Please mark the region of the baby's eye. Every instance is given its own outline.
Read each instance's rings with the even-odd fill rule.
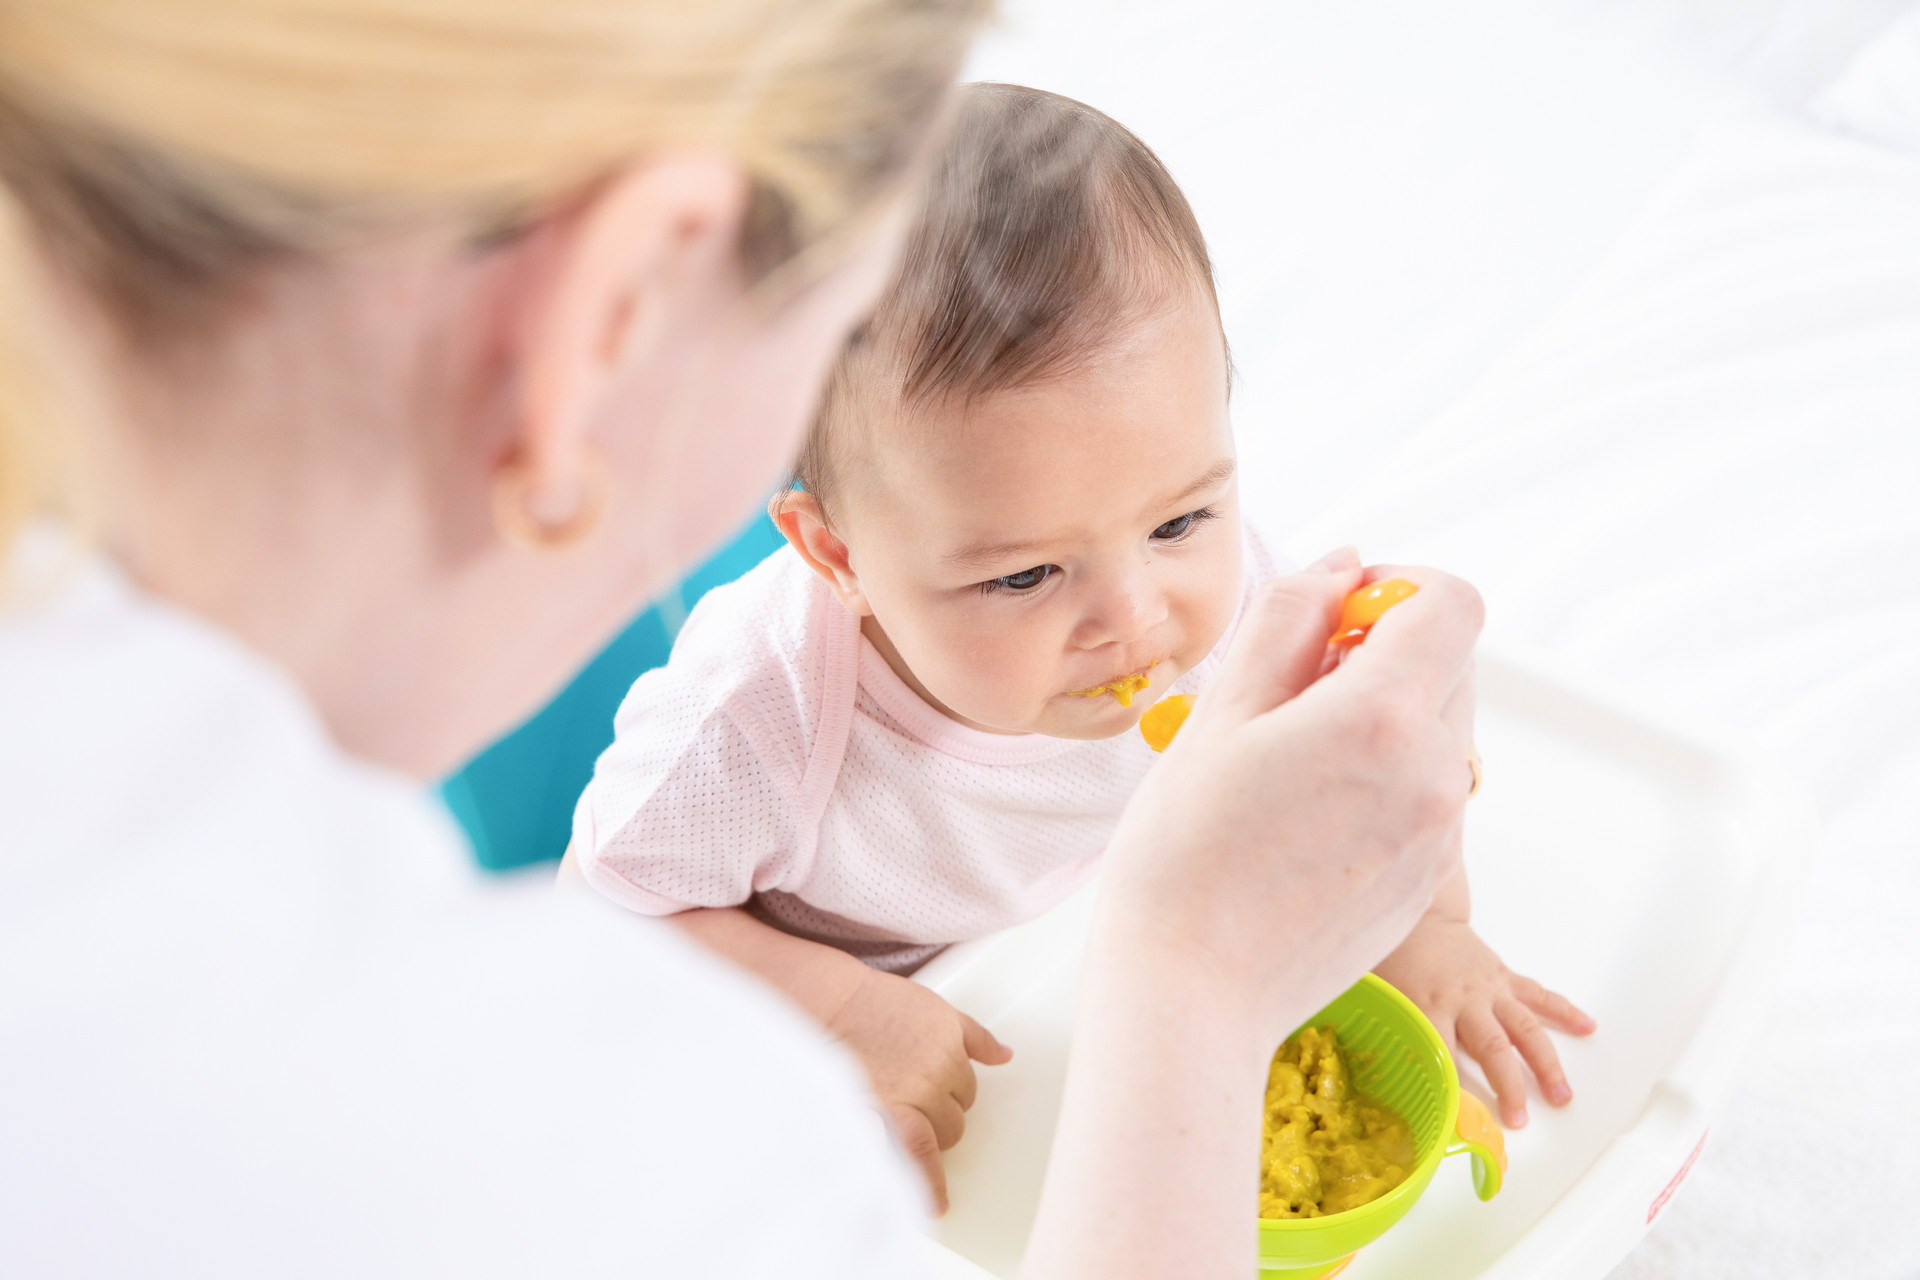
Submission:
[[[1018,592],[1031,591],[1057,571],[1057,567],[1049,564],[1034,567],[1012,574],[999,577],[982,584],[983,592],[990,592],[1003,590]]]
[[[1166,541],[1177,541],[1188,535],[1196,524],[1212,518],[1214,514],[1211,508],[1202,508],[1166,522],[1156,528],[1151,535],[1152,539]]]

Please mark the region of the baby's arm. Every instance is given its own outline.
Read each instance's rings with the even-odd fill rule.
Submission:
[[[1456,1053],[1463,1047],[1479,1063],[1497,1098],[1502,1121],[1510,1129],[1526,1125],[1526,1069],[1532,1069],[1549,1104],[1563,1106],[1573,1097],[1555,1049],[1541,1022],[1575,1035],[1591,1034],[1595,1021],[1563,997],[1508,969],[1470,927],[1470,892],[1463,867],[1444,882],[1431,907],[1399,947],[1375,971],[1415,1002],[1431,1019]]]
[[[904,978],[878,971],[838,949],[782,933],[739,908],[708,908],[668,917],[706,946],[784,991],[859,1058],[906,1152],[924,1169],[938,1212],[945,1212],[947,1199],[940,1152],[955,1145],[964,1130],[964,1113],[974,1100],[976,1084],[972,1060],[995,1066],[1008,1060],[1012,1053],[977,1023],[930,990]]]

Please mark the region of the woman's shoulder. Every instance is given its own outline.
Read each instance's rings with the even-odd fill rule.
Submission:
[[[424,885],[379,875],[366,853],[396,854],[419,828],[362,809],[359,831],[251,841],[252,873],[239,862],[236,833],[203,828],[219,850],[170,843],[125,851],[90,895],[38,920],[31,905],[0,951],[9,979],[0,978],[0,1090],[37,1099],[0,1152],[0,1184],[10,1188],[0,1256],[59,1257],[73,1273],[259,1274],[265,1257],[295,1239],[314,1274],[633,1274],[767,1275],[791,1250],[833,1276],[910,1275],[918,1211],[909,1175],[892,1153],[853,1067],[777,999],[696,952],[667,927],[600,905],[567,909],[536,881]],[[69,1232],[41,1204],[113,1203],[112,1232]]]
[[[232,641],[93,572],[49,605],[0,619],[0,759],[7,769],[0,858],[0,1095],[36,1098],[0,1152],[0,1263],[55,1259],[72,1273],[259,1274],[296,1239],[315,1274],[558,1273],[765,1274],[792,1247],[857,1276],[907,1271],[917,1207],[851,1066],[781,1002],[659,928],[608,907],[558,903],[543,877],[485,878],[475,870],[450,822],[418,785],[340,754],[289,682]],[[79,1203],[114,1204],[112,1231],[80,1231],[57,1209]],[[767,1127],[769,1098],[805,1098]]]
[[[16,854],[0,865],[0,880],[30,875],[41,903],[63,883],[95,889],[102,883],[103,859],[116,867],[138,865],[132,851],[166,847],[176,870],[218,862],[227,835],[257,840],[281,833],[351,831],[393,820],[408,828],[408,846],[422,849],[425,832],[444,844],[422,867],[446,862],[460,843],[415,783],[341,754],[295,681],[225,633],[197,618],[140,594],[103,560],[68,565],[56,586],[31,592],[0,614],[0,700],[9,710],[0,723],[0,748],[11,798],[0,810],[0,844]],[[402,878],[414,873],[401,861],[391,871]]]

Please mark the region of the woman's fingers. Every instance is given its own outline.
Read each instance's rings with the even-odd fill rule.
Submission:
[[[1362,569],[1362,564],[1357,548],[1350,545],[1334,549],[1308,567],[1308,571],[1330,573],[1341,573]]]
[[[921,1170],[926,1179],[933,1199],[936,1216],[944,1214],[948,1207],[948,1198],[940,1147],[932,1123],[920,1109],[904,1102],[886,1105],[886,1115],[904,1152]]]
[[[1241,721],[1265,713],[1294,697],[1320,677],[1327,652],[1327,640],[1337,622],[1341,600],[1360,583],[1360,570],[1352,563],[1339,568],[1331,557],[1320,566],[1264,582],[1255,593],[1209,693],[1194,715],[1212,719],[1228,714]]]
[[[1595,1019],[1558,993],[1545,988],[1531,978],[1515,978],[1514,989],[1518,999],[1537,1016],[1554,1028],[1573,1035],[1582,1036],[1591,1034],[1597,1026]]]
[[[1435,570],[1415,567],[1376,567],[1369,577],[1403,577],[1416,583],[1420,590],[1384,614],[1342,668],[1366,680],[1392,680],[1429,711],[1440,712],[1453,698],[1467,670],[1484,621],[1484,606],[1478,592],[1463,580]]]
[[[1459,1041],[1478,1064],[1495,1094],[1502,1124],[1509,1129],[1523,1128],[1528,1122],[1526,1103],[1526,1072],[1507,1032],[1492,1010],[1481,1004],[1461,1013],[1457,1024]]]
[[[1557,1053],[1545,1029],[1522,1002],[1510,998],[1499,1001],[1493,1010],[1525,1062],[1539,1082],[1543,1096],[1550,1104],[1561,1106],[1571,1101],[1572,1093]]]
[[[1466,664],[1457,683],[1448,695],[1441,708],[1440,717],[1458,733],[1467,750],[1471,752],[1474,736],[1474,724],[1477,706],[1476,664],[1470,659]]]

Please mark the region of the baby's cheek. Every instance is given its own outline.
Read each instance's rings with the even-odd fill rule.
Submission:
[[[1193,574],[1171,598],[1171,612],[1179,634],[1174,658],[1185,670],[1202,662],[1225,635],[1241,602],[1243,582],[1237,559],[1230,565],[1209,566],[1206,572]]]
[[[1059,643],[1016,620],[998,620],[994,625],[970,626],[963,643],[944,645],[948,660],[942,663],[942,683],[949,692],[942,700],[969,719],[1014,732],[1036,731],[1035,717],[1041,715],[1048,700],[1061,689],[1058,668]]]

